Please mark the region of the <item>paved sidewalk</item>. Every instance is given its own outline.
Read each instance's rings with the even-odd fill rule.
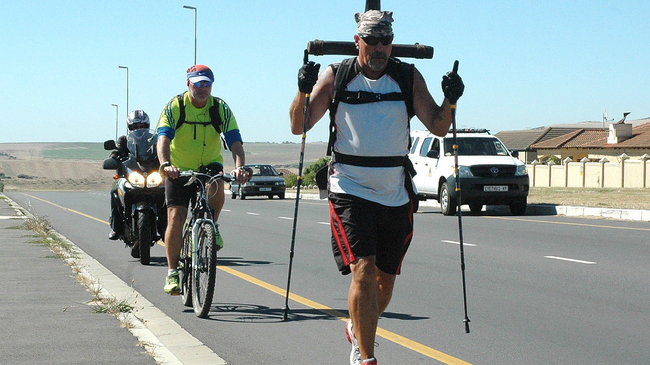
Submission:
[[[0,364],[156,364],[155,359],[139,344],[139,340],[111,314],[95,313],[91,303],[95,297],[80,282],[70,266],[40,241],[33,231],[22,229],[25,216],[0,192],[0,257],[3,263],[3,287],[0,302],[0,321],[3,329],[0,333]]]

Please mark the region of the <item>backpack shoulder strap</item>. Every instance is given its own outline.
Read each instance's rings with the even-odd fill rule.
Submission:
[[[394,58],[390,58],[388,65],[390,72],[393,73],[399,85],[402,92],[407,109],[409,119],[415,115],[413,104],[413,91],[414,69],[414,64],[406,63]]]
[[[215,96],[213,96],[213,106],[209,108],[209,113],[211,121],[211,123],[217,132],[220,133],[222,132],[222,121],[219,109],[220,109],[221,99]]]
[[[185,113],[184,96],[184,92],[176,96],[177,99],[179,104],[180,114],[178,121],[177,120],[176,125],[175,129],[178,130],[183,123],[185,123]]]
[[[355,57],[345,59],[339,63],[332,64],[331,66],[335,74],[333,99],[329,109],[330,122],[329,131],[329,138],[326,156],[331,156],[333,147],[336,137],[336,131],[335,118],[337,109],[341,98],[341,94],[345,89],[350,80],[356,75],[353,71],[357,57]]]

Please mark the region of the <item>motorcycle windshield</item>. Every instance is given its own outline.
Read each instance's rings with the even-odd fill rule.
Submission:
[[[156,136],[147,129],[138,129],[129,132],[127,136],[127,147],[131,156],[135,157],[136,161],[141,162],[149,162],[155,160],[157,156],[156,151]]]

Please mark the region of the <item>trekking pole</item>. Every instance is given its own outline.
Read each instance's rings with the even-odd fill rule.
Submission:
[[[303,123],[302,124],[302,138],[297,181],[297,186],[292,233],[289,257],[289,264],[286,291],[285,303],[283,309],[283,321],[287,321],[289,308],[288,305],[292,267],[294,252],[296,231],[300,193],[302,181],[302,174],[306,136],[306,123],[309,115],[307,114],[310,100],[310,93],[307,93],[305,102]],[[304,55],[304,64],[308,64],[308,50],[305,48]]]
[[[470,320],[467,313],[467,301],[466,290],[465,269],[464,250],[462,226],[461,195],[461,189],[458,162],[458,147],[456,121],[456,105],[455,102],[450,105],[452,122],[454,159],[455,163],[454,169],[455,173],[455,188],[457,200],[457,210],[459,231],[460,253],[461,262],[462,282],[464,305],[464,311],[465,317],[463,321],[465,325],[465,332],[470,334],[470,329],[469,324]],[[459,61],[455,60],[452,72],[457,74]]]

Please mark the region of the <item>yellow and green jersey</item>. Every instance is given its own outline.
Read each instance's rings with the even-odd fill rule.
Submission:
[[[217,97],[211,97],[203,108],[195,108],[190,101],[189,93],[185,92],[182,96],[185,112],[185,121],[179,127],[178,123],[181,115],[179,98],[175,97],[167,104],[160,116],[157,127],[157,133],[168,137],[171,141],[170,145],[171,163],[182,170],[197,170],[199,166],[216,162],[223,165],[223,157],[221,153],[222,144],[220,132],[213,126],[210,116],[210,107],[217,106],[221,122],[221,130],[228,148],[236,141],[242,141],[236,120],[231,110],[225,102]]]

